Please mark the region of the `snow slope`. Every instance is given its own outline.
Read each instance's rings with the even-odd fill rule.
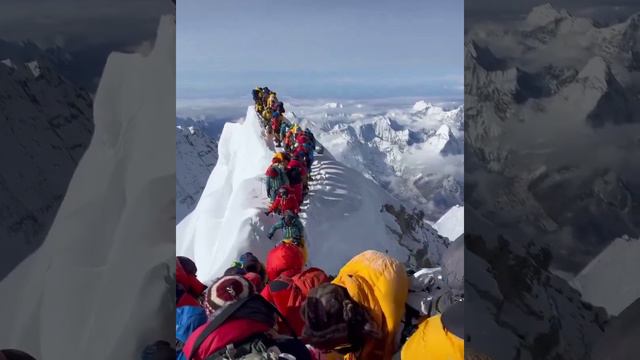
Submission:
[[[438,263],[448,243],[420,218],[400,207],[398,202],[376,184],[359,173],[335,160],[329,151],[318,155],[312,173],[314,178],[302,217],[305,224],[310,265],[315,265],[335,274],[344,263],[354,255],[366,249],[376,249],[387,252],[413,267],[421,267],[427,263]],[[267,200],[264,193],[264,171],[271,159],[274,149],[272,143],[263,138],[256,112],[249,106],[244,123],[226,123],[219,142],[219,158],[197,206],[176,228],[177,254],[193,258],[199,268],[199,276],[207,283],[220,275],[243,251],[251,250],[261,259],[276,242],[266,239],[266,233],[277,218],[263,215]]]
[[[216,163],[218,157],[217,148],[217,143],[212,139],[200,128],[193,126],[184,127],[176,125],[176,223],[180,222],[196,205],[205,186],[208,178]]]
[[[94,101],[95,134],[71,181],[67,194],[43,245],[0,283],[3,305],[0,309],[0,335],[2,346],[23,349],[39,359],[92,359],[96,360],[137,359],[145,345],[159,339],[174,341],[174,307],[172,277],[174,273],[174,210],[175,172],[174,163],[165,161],[176,156],[172,147],[156,145],[173,142],[175,92],[166,90],[175,88],[175,19],[168,16],[161,18],[153,50],[148,55],[112,53],[109,57]],[[149,136],[149,128],[154,128],[154,136]]]
[[[454,241],[464,233],[464,206],[457,205],[448,210],[433,226],[438,232],[438,233],[447,238],[451,241]]]
[[[583,299],[595,305],[604,307],[610,315],[617,315],[633,302],[640,298],[640,283],[635,276],[640,273],[640,240],[626,237],[616,239],[587,265],[571,282],[574,287],[582,293]]]

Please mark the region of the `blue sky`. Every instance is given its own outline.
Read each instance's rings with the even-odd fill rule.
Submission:
[[[188,0],[177,2],[177,94],[180,98],[229,97],[245,96],[255,85],[266,85],[292,97],[375,98],[394,96],[462,96],[463,74],[463,44],[464,8],[462,0],[446,1],[424,0],[212,0]]]

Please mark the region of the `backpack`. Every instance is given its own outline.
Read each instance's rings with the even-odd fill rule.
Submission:
[[[252,97],[254,101],[255,102],[259,100],[260,99],[259,94],[259,90],[257,89],[253,89],[252,92]]]
[[[258,334],[241,341],[235,344],[229,344],[225,347],[206,357],[205,360],[244,359],[278,359],[277,352],[270,349],[277,343],[273,340],[264,334]],[[295,333],[284,316],[280,313],[278,309],[258,294],[253,294],[245,298],[239,300],[224,307],[219,314],[210,321],[196,339],[188,359],[192,360],[200,347],[207,338],[239,309],[250,300],[262,302],[273,314],[278,316],[290,330],[293,338],[297,339]]]
[[[300,167],[294,166],[288,169],[287,168],[286,174],[290,184],[296,185],[302,182],[302,175],[299,168]]]
[[[297,333],[301,333],[304,325],[304,321],[300,312],[303,303],[306,301],[309,291],[323,283],[331,281],[325,272],[320,269],[312,267],[292,277],[282,275],[268,285],[269,287],[270,296],[278,308],[282,309],[286,317],[288,317],[289,323]],[[279,321],[278,326],[279,331],[286,330],[289,325],[283,326]]]
[[[289,306],[296,306],[300,307],[307,297],[310,290],[322,284],[330,281],[329,277],[322,269],[311,267],[291,278],[293,284],[293,291],[289,300]]]

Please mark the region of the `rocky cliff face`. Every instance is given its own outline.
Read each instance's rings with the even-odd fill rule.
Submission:
[[[0,166],[3,170],[0,174],[0,237],[5,239],[0,246],[0,258],[0,280],[25,257],[40,246],[65,195],[71,176],[88,146],[93,132],[92,111],[92,101],[88,93],[76,86],[60,75],[43,54],[24,63],[11,58],[4,59],[0,65],[0,91],[1,125],[3,129],[0,133]]]

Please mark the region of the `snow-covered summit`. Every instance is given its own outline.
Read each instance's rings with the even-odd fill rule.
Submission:
[[[433,136],[429,137],[427,144],[439,153],[443,155],[460,154],[463,152],[463,146],[461,142],[455,137],[451,129],[447,124],[442,124],[438,129]]]
[[[423,100],[420,100],[413,105],[412,110],[413,112],[417,112],[422,111],[432,106],[432,104]]]
[[[526,19],[526,23],[531,27],[536,27],[543,26],[551,22],[567,18],[570,16],[568,12],[563,9],[559,11],[554,8],[550,3],[546,3],[535,7],[531,10]]]
[[[356,171],[336,161],[329,151],[317,155],[313,170],[314,181],[303,213],[309,257],[309,265],[321,267],[331,273],[336,273],[352,256],[366,249],[378,249],[404,261],[411,267],[420,267],[438,262],[448,243],[418,216],[408,212],[382,188]],[[266,234],[276,219],[262,214],[268,201],[264,191],[264,170],[269,163],[274,151],[273,145],[262,137],[258,117],[250,106],[243,123],[226,123],[219,142],[219,158],[196,207],[176,228],[177,254],[194,258],[203,281],[211,281],[218,276],[244,251],[251,251],[261,259],[276,242],[266,238]],[[363,228],[362,223],[370,224]]]

